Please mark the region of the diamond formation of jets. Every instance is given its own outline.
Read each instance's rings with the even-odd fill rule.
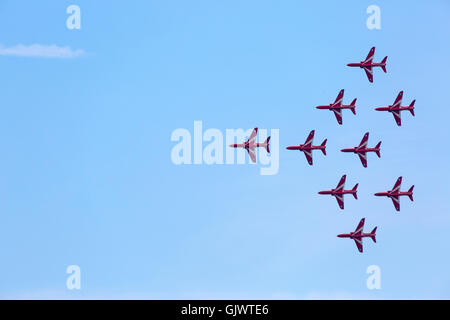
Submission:
[[[346,175],[343,175],[336,188],[334,189],[322,191],[318,192],[318,194],[323,195],[330,195],[335,197],[337,201],[340,208],[340,209],[344,209],[344,195],[347,194],[352,194],[355,199],[357,199],[357,191],[358,183],[355,185],[353,189],[349,190],[345,190],[344,187],[345,187]]]
[[[380,150],[381,145],[381,141],[373,148],[368,148],[367,145],[369,136],[369,132],[366,132],[359,146],[351,148],[342,149],[341,151],[343,152],[359,154],[358,155],[364,168],[368,167],[367,166],[367,153],[370,152],[375,152],[379,158],[381,157]]]
[[[345,109],[350,109],[356,116],[355,104],[357,99],[356,98],[352,101],[350,105],[346,105],[342,104],[344,93],[344,89],[342,89],[339,93],[334,103],[332,103],[328,105],[320,105],[315,108],[320,109],[327,109],[334,112],[335,115],[338,123],[342,126],[342,110]]]
[[[409,106],[401,106],[403,94],[403,91],[400,91],[393,105],[390,105],[386,107],[379,107],[374,109],[377,111],[387,111],[392,113],[398,126],[401,126],[401,111],[410,111],[413,117],[414,115],[415,117],[414,109],[414,105],[416,100],[413,100]]]
[[[363,233],[364,224],[365,222],[365,218],[362,218],[357,227],[355,231],[350,233],[342,234],[337,235],[337,237],[342,238],[349,238],[354,240],[357,247],[358,251],[362,253],[363,251],[363,238],[365,237],[369,237],[374,241],[372,242],[376,242],[376,233],[377,227],[376,227],[369,233]]]
[[[404,192],[400,191],[402,181],[402,177],[400,176],[397,180],[392,190],[384,192],[375,193],[374,195],[377,196],[385,196],[391,198],[395,208],[398,211],[400,211],[400,201],[399,197],[402,196],[408,196],[412,202],[413,200],[413,193],[414,185],[410,187],[410,189],[409,190]]]
[[[358,63],[351,63],[347,64],[347,66],[352,67],[359,67],[363,69],[366,73],[368,79],[372,84],[373,80],[373,68],[376,67],[381,67],[382,69],[385,73],[387,72],[386,67],[387,56],[379,63],[373,62],[375,51],[375,47],[372,47],[368,55],[365,60]]]
[[[230,147],[237,148],[244,148],[248,153],[250,157],[252,162],[255,163],[256,161],[256,148],[260,147],[265,148],[268,153],[270,153],[269,143],[270,139],[270,135],[265,142],[261,143],[256,142],[258,128],[254,128],[249,138],[246,142],[237,144],[231,144]]]
[[[285,149],[290,150],[298,150],[304,152],[306,158],[309,165],[313,165],[313,158],[312,154],[313,150],[321,150],[324,155],[326,155],[326,145],[327,139],[324,140],[321,145],[313,145],[313,142],[315,131],[316,130],[312,130],[308,136],[304,144],[301,144],[297,146],[289,146]]]
[[[356,98],[348,105],[343,104],[344,93],[344,89],[342,89],[333,103],[325,105],[317,105],[316,109],[333,111],[339,125],[343,124],[342,110],[349,109],[356,115]],[[380,67],[386,74],[387,56],[380,62],[374,62],[375,47],[372,47],[369,52],[365,60],[355,63],[348,63],[347,66],[352,67],[358,67],[364,70],[370,83],[373,83],[373,68]],[[374,148],[367,147],[370,132],[366,132],[359,145],[352,148],[340,149],[345,153],[354,153],[358,155],[363,166],[367,169],[367,153],[371,152],[375,152],[378,157],[381,158],[381,140]],[[313,165],[313,150],[321,150],[326,157],[326,147],[327,139],[324,140],[321,145],[313,145],[315,130],[311,130],[304,144],[286,147],[287,150],[298,150],[303,152],[309,165]],[[358,183],[351,189],[345,190],[346,175],[344,173],[335,189],[320,191],[317,194],[324,195],[330,195],[335,197],[340,209],[344,210],[344,198],[345,194],[351,194],[357,200],[357,193]],[[416,100],[413,100],[409,106],[402,106],[403,91],[400,91],[392,105],[374,108],[377,111],[387,111],[393,114],[395,120],[398,126],[401,126],[401,111],[409,111],[414,117],[414,105]],[[262,143],[256,143],[258,128],[255,128],[246,142],[235,144],[231,144],[230,147],[239,148],[243,148],[247,151],[252,162],[256,162],[256,148],[261,147],[265,148],[268,153],[270,153],[269,144],[270,136]],[[337,235],[340,238],[351,238],[355,243],[359,252],[363,253],[363,238],[368,237],[376,242],[377,226],[369,233],[363,233],[365,218],[362,218],[355,231]],[[407,191],[400,191],[402,177],[399,177],[392,190],[375,193],[374,196],[385,196],[391,198],[396,210],[400,212],[400,196],[408,196],[412,202],[414,185]]]

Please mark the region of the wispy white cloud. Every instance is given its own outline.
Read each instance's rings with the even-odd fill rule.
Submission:
[[[69,46],[62,47],[55,45],[43,45],[39,44],[25,45],[20,44],[10,47],[5,47],[2,45],[0,45],[0,55],[5,56],[27,57],[48,58],[74,58],[79,57],[85,55],[85,51],[81,49],[72,50]]]

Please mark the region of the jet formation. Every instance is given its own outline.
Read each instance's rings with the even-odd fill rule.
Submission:
[[[343,104],[344,89],[342,89],[333,103],[316,106],[317,109],[334,111],[333,112],[339,125],[343,124],[342,110],[347,109],[351,110],[356,116],[356,98],[348,105]],[[387,66],[387,56],[380,62],[373,62],[375,51],[375,47],[372,47],[365,60],[354,63],[348,63],[347,66],[352,67],[359,67],[365,70],[367,76],[370,82],[373,83],[373,68],[380,67],[387,74],[386,64]],[[414,111],[415,99],[407,106],[401,106],[403,91],[400,92],[392,105],[374,108],[377,111],[387,111],[393,114],[395,120],[398,126],[401,126],[401,111],[409,111],[414,116]]]
[[[351,103],[347,105],[343,104],[344,93],[344,89],[341,89],[334,102],[326,105],[318,105],[315,109],[325,110],[329,110],[333,112],[339,125],[343,124],[342,110],[349,109],[356,116],[356,104],[357,98],[354,98]],[[364,168],[367,168],[367,154],[373,152],[381,159],[381,141],[377,143],[375,147],[367,147],[370,132],[366,132],[359,145],[352,148],[340,149],[345,153],[353,153],[358,155]],[[312,130],[303,144],[288,146],[286,150],[297,150],[303,152],[309,165],[313,166],[313,150],[321,150],[326,157],[326,139],[319,145],[313,145],[315,130]],[[347,66],[352,67],[358,67],[364,70],[370,83],[373,83],[373,68],[380,67],[386,73],[387,56],[380,62],[374,62],[375,47],[372,47],[369,52],[365,60],[355,63],[348,63]],[[403,91],[400,91],[392,105],[374,108],[377,111],[386,111],[392,113],[396,122],[397,126],[401,127],[401,111],[408,111],[415,117],[414,109],[415,99],[407,106],[402,106]],[[330,195],[336,198],[339,208],[344,210],[344,195],[351,194],[357,200],[358,198],[357,193],[358,183],[351,189],[345,190],[346,175],[344,174],[341,178],[336,188],[317,192],[320,195]],[[258,128],[255,128],[247,142],[229,145],[230,147],[237,148],[244,148],[248,153],[253,163],[256,162],[256,148],[265,148],[268,153],[270,152],[269,145],[270,137],[267,138],[265,142],[261,143],[256,142]],[[338,235],[339,238],[348,238],[353,239],[359,252],[363,253],[363,238],[370,237],[375,243],[377,226],[369,233],[363,233],[365,218],[362,218],[355,231],[348,233]],[[399,177],[396,182],[392,190],[375,193],[374,196],[384,196],[392,199],[396,212],[400,211],[400,196],[408,196],[412,202],[414,185],[407,191],[400,191],[402,177]]]

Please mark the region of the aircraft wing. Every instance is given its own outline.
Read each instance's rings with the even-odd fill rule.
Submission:
[[[335,197],[340,208],[340,209],[344,209],[344,202],[343,195],[338,194],[336,195],[335,196]]]
[[[346,175],[343,175],[336,188],[335,191],[342,191],[344,188],[345,187]]]
[[[365,218],[362,218],[357,227],[358,228],[356,228],[354,233],[358,235],[362,233],[363,231],[365,220]]]
[[[367,157],[366,152],[358,152],[358,155],[360,159],[363,166],[364,167],[366,168],[367,166]]]
[[[399,107],[401,104],[403,95],[403,91],[400,91],[393,105],[391,106],[394,107]]]
[[[253,144],[255,144],[258,130],[258,128],[255,128],[252,132],[247,142],[252,145]]]
[[[367,146],[369,136],[369,132],[367,132],[362,139],[359,146],[357,147],[364,148]]]
[[[372,47],[369,52],[366,58],[363,63],[365,64],[372,63],[374,56],[375,51],[375,47]]]
[[[396,211],[400,211],[400,205],[399,196],[391,196],[392,201],[396,210]]]
[[[340,109],[332,109],[332,110],[334,113],[336,117],[337,121],[341,126],[342,122],[342,110]]]
[[[342,103],[343,98],[344,94],[344,89],[342,89],[339,93],[334,103],[333,102],[333,107],[336,106],[340,106]]]
[[[255,147],[251,147],[247,149],[249,155],[253,163],[256,163],[256,149]]]
[[[396,182],[392,190],[390,191],[394,192],[398,192],[400,190],[402,181],[402,177],[399,177]]]
[[[362,254],[363,250],[363,245],[362,238],[356,238],[352,239],[354,240],[359,252],[361,252]]]
[[[315,131],[313,129],[308,136],[304,144],[304,146],[311,146],[313,142],[314,136]]]
[[[370,83],[371,82],[372,84],[373,80],[373,71],[371,66],[363,66],[364,69],[366,73],[367,77]]]
[[[401,126],[401,112],[399,111],[392,111],[392,113],[396,122],[398,126]]]
[[[313,165],[313,161],[312,152],[311,150],[303,150],[304,153],[307,160],[309,164],[309,165]]]

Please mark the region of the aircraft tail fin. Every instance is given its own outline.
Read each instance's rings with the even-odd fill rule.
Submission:
[[[321,147],[323,147],[321,150],[325,156],[326,154],[326,147],[327,139],[326,139],[322,142]]]
[[[413,100],[410,105],[410,109],[409,110],[413,116],[415,116],[414,109],[414,105],[416,100]]]
[[[272,137],[269,136],[266,140],[265,142],[266,146],[266,150],[269,154],[270,153],[270,149],[269,145],[270,139]]]
[[[411,187],[408,191],[409,192],[411,193],[408,195],[411,201],[414,201],[413,197],[413,193],[414,185],[412,186]]]
[[[388,57],[386,56],[382,61],[381,63],[384,64],[380,67],[382,67],[382,69],[385,73],[387,72],[386,67],[386,62]]]
[[[355,199],[359,199],[357,197],[357,188],[359,184],[358,183],[353,187],[352,191],[354,191],[353,195]]]
[[[376,243],[376,233],[377,227],[376,227],[372,230],[371,235],[372,233],[371,239],[374,240],[372,241]]]
[[[381,157],[380,150],[381,152],[380,147],[382,142],[380,141],[376,146],[375,148],[378,150],[375,151],[378,157],[380,158]]]
[[[351,111],[354,112],[352,113],[356,115],[356,104],[355,106],[357,99],[356,97],[351,103],[350,105],[351,109]]]

